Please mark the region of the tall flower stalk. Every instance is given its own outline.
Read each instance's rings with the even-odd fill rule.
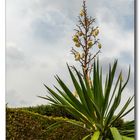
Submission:
[[[87,79],[91,78],[90,77],[91,72],[93,67],[93,61],[96,56],[101,52],[100,50],[102,46],[101,45],[98,38],[99,30],[99,28],[93,26],[93,23],[95,23],[95,19],[91,17],[88,16],[87,11],[86,5],[84,0],[83,3],[82,9],[78,17],[79,21],[78,19],[79,24],[75,26],[77,26],[77,28],[75,30],[76,32],[74,36],[73,35],[73,40],[75,45],[74,49],[73,46],[71,51],[74,56],[75,56],[75,60],[81,63],[83,73],[86,75]],[[95,47],[98,47],[98,51],[94,53],[92,52]]]

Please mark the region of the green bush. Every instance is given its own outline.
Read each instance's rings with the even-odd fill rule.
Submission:
[[[55,106],[51,105],[40,105],[38,106],[20,108],[22,109],[34,112],[34,113],[38,113],[42,115],[51,116],[56,117],[60,117],[72,119],[76,119],[73,115],[68,112],[64,107]]]
[[[67,123],[66,121],[70,119],[66,119],[58,117],[50,117],[39,115],[38,113],[34,113],[26,110],[16,109],[11,109],[7,108],[6,111],[6,140],[73,140],[81,140],[82,137],[88,133],[83,129],[71,124]],[[59,125],[59,126],[52,130],[48,131],[47,128],[52,124],[59,121],[63,122]]]

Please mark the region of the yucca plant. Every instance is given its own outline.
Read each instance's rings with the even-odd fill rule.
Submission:
[[[58,77],[60,76],[55,76],[55,77],[61,88],[54,86],[55,90],[52,89],[45,85],[44,85],[49,92],[50,96],[40,97],[46,99],[52,104],[56,106],[62,106],[73,115],[77,118],[78,122],[73,120],[66,121],[72,123],[81,127],[85,129],[89,132],[88,135],[83,138],[83,140],[89,140],[87,139],[96,140],[129,140],[133,139],[134,135],[134,121],[125,123],[120,127],[115,125],[118,122],[131,111],[134,109],[134,106],[129,109],[127,108],[133,99],[133,97],[128,98],[128,99],[121,108],[117,114],[116,111],[120,106],[121,99],[122,97],[122,93],[127,84],[129,80],[130,74],[130,66],[129,69],[128,76],[125,82],[122,79],[122,72],[120,72],[115,82],[114,82],[117,65],[117,60],[114,61],[113,66],[109,65],[109,71],[106,76],[106,80],[102,82],[102,69],[99,64],[99,59],[96,58],[101,51],[102,46],[98,38],[99,28],[92,25],[95,23],[95,19],[88,16],[86,7],[85,0],[83,0],[83,4],[82,9],[78,18],[79,24],[75,26],[77,26],[76,32],[73,37],[75,47],[71,51],[75,58],[75,60],[81,64],[82,72],[73,67],[68,66],[69,73],[75,89],[74,94],[63,81]],[[62,122],[58,122],[47,128],[57,128],[55,127]],[[95,48],[97,52],[92,53]]]
[[[86,76],[87,75],[81,76],[80,72],[75,68],[74,67],[74,72],[68,65],[68,68],[70,75],[72,81],[77,94],[75,97],[68,87],[59,77],[60,76],[55,76],[55,77],[61,88],[61,89],[55,86],[54,86],[56,90],[52,90],[52,89],[45,85],[44,85],[47,89],[49,92],[50,96],[47,95],[46,97],[40,97],[46,99],[51,102],[51,104],[58,106],[62,106],[79,120],[79,122],[73,121],[67,121],[69,122],[84,128],[85,129],[90,133],[82,139],[85,140],[89,140],[87,139],[96,140],[108,140],[106,139],[113,140],[111,139],[118,140],[129,140],[133,139],[134,135],[134,121],[126,123],[123,128],[118,128],[114,127],[114,123],[125,116],[131,111],[134,109],[134,106],[129,109],[127,109],[129,105],[133,98],[133,97],[128,98],[128,99],[121,108],[117,114],[116,111],[120,106],[121,98],[123,91],[127,84],[129,80],[130,74],[130,66],[129,69],[128,76],[125,82],[122,79],[122,72],[119,73],[118,77],[114,83],[115,74],[117,66],[117,60],[114,61],[113,66],[109,65],[109,71],[107,75],[106,74],[106,79],[104,83],[102,80],[102,69],[99,65],[99,61],[98,58],[95,62],[94,60],[92,82],[90,85]]]

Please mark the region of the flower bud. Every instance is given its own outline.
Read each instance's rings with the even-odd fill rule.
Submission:
[[[81,36],[84,34],[80,31],[79,33],[78,31],[78,35]]]
[[[80,53],[77,52],[75,55],[75,59],[76,61],[80,60],[81,56],[80,57]]]
[[[96,34],[96,30],[95,32],[96,29],[95,28],[92,32],[92,34],[95,38]]]
[[[74,35],[73,40],[74,42],[78,42],[78,36],[76,35]]]
[[[98,48],[101,49],[102,47],[102,46],[99,42],[98,44]]]
[[[99,33],[99,29],[97,28],[95,33],[96,35],[96,37]]]
[[[91,40],[90,39],[87,44],[89,49],[90,48],[94,45],[93,44]]]
[[[76,47],[80,47],[80,44],[78,43],[75,44]]]
[[[80,15],[81,17],[84,16],[84,12],[85,11],[81,10]]]
[[[99,29],[97,28],[92,31],[92,34],[95,38],[99,33]]]

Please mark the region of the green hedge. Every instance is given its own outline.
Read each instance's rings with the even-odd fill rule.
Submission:
[[[39,106],[25,107],[19,109],[27,110],[32,112],[41,114],[42,115],[57,117],[61,117],[66,118],[78,120],[76,118],[62,107],[51,105],[37,105]],[[124,122],[124,121],[123,119],[119,119],[118,121],[113,124],[113,126],[118,127],[116,128],[121,128],[123,126]]]
[[[71,124],[65,122],[66,119],[58,117],[49,117],[40,115],[36,113],[31,112],[26,110],[16,109],[11,109],[7,108],[6,111],[6,140],[81,140],[81,139],[87,132],[83,129]],[[63,123],[58,127],[53,130],[49,131],[46,131],[47,127],[56,122],[60,120],[61,120],[65,123]]]
[[[62,107],[50,105],[40,105],[38,106],[20,108],[23,109],[37,113],[41,114],[42,115],[50,116],[57,117],[62,117],[66,118],[64,117],[71,119],[77,119],[75,117],[68,112]]]

